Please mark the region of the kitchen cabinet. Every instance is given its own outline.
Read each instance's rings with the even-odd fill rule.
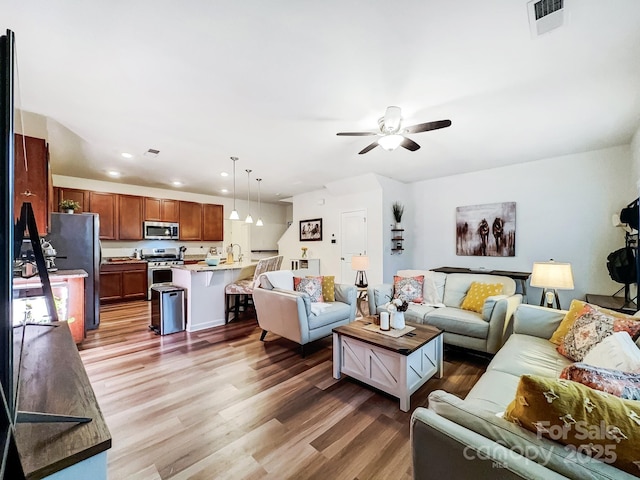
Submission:
[[[202,241],[223,241],[223,231],[224,219],[223,206],[214,204],[203,204],[202,208],[203,212],[202,217]]]
[[[143,234],[142,228],[143,220],[143,203],[144,197],[128,195],[117,195],[118,208],[117,209],[119,213],[118,218],[118,239],[123,240],[143,240]]]
[[[39,235],[44,236],[48,231],[48,219],[51,200],[50,195],[49,182],[50,174],[48,146],[45,140],[37,138],[15,134],[14,190],[14,218],[20,217],[21,207],[24,202],[30,202],[33,210]]]
[[[99,214],[100,218],[100,232],[99,236],[101,240],[118,240],[118,234],[117,224],[118,216],[118,209],[117,194],[91,191],[89,194],[89,204],[90,212]]]
[[[180,240],[185,240],[198,241],[202,240],[202,204],[193,202],[179,201],[179,210],[180,236]]]
[[[90,191],[63,187],[55,187],[55,198],[53,211],[60,211],[58,206],[62,200],[71,200],[76,201],[80,205],[79,209],[75,209],[75,213],[82,213],[89,212],[89,192]]]
[[[111,303],[136,300],[144,300],[147,296],[147,262],[137,262],[135,263],[106,263],[101,265],[100,272],[100,303]]]
[[[145,197],[144,209],[145,213],[144,217],[146,221],[179,222],[179,201],[169,199],[153,198]]]

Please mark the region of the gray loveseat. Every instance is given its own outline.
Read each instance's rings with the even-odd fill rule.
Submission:
[[[515,293],[516,287],[514,280],[508,277],[485,274],[444,273],[420,270],[400,270],[397,275],[403,277],[425,276],[424,297],[432,302],[429,304],[410,304],[405,316],[406,321],[432,325],[444,331],[444,343],[488,353],[496,353],[505,341],[505,328],[512,313],[522,301],[522,295]],[[460,307],[472,282],[491,283],[503,283],[503,294],[490,297],[485,302],[482,314],[462,309]],[[388,302],[393,293],[393,285],[389,284],[368,287],[369,311],[377,314],[384,310],[383,305]],[[442,304],[438,308],[433,304]]]
[[[491,362],[486,371],[464,400],[443,391],[435,391],[430,394],[428,408],[419,407],[413,413],[411,423],[411,438],[414,478],[419,480],[436,479],[556,479],[560,478],[585,479],[638,479],[611,465],[592,459],[545,438],[539,438],[533,433],[498,417],[496,413],[503,412],[515,396],[520,376],[526,373],[556,378],[571,361],[557,353],[556,346],[548,340],[567,312],[529,305],[519,305],[513,317],[513,333]]]

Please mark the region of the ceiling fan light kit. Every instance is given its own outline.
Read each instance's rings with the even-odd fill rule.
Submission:
[[[384,117],[380,118],[378,122],[379,132],[341,132],[336,134],[339,136],[379,136],[380,138],[360,151],[359,154],[363,154],[367,153],[379,145],[384,149],[388,151],[394,150],[400,146],[408,150],[413,151],[419,150],[420,145],[404,135],[418,133],[449,127],[453,123],[449,120],[443,120],[419,124],[403,128],[402,123],[401,108],[396,106],[388,106]]]

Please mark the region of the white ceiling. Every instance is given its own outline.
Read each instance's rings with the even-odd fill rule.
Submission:
[[[512,164],[628,143],[640,123],[640,0],[565,0],[566,25],[543,36],[531,37],[526,0],[405,0],[387,1],[361,0],[236,0],[112,0],[107,2],[67,0],[0,0],[2,26],[16,32],[20,81],[19,108],[45,116],[77,135],[78,149],[57,146],[51,135],[53,173],[106,180],[106,169],[120,170],[123,183],[169,188],[171,179],[182,180],[186,191],[218,195],[223,187],[231,188],[231,177],[222,178],[219,172],[232,170],[230,156],[238,156],[238,195],[246,195],[246,168],[252,168],[252,192],[261,176],[264,201],[320,188],[328,182],[370,171],[406,182]],[[369,137],[336,137],[338,131],[374,130],[387,105],[401,106],[405,125],[449,118],[452,127],[410,136],[423,147],[417,151],[375,149],[364,156],[357,153],[374,139]],[[155,160],[141,156],[149,147],[162,151]],[[120,152],[133,152],[134,159],[122,159]]]

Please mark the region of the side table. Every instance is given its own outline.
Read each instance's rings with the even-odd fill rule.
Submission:
[[[585,296],[586,302],[608,309],[627,314],[633,314],[638,310],[636,302],[631,301],[625,304],[625,299],[622,297],[599,295],[587,293]]]

